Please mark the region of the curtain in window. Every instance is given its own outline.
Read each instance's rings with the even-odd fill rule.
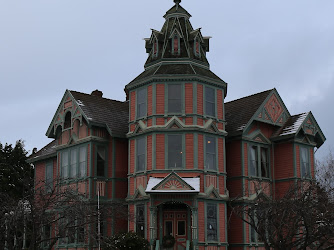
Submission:
[[[250,165],[249,168],[249,175],[252,176],[257,176],[257,146],[252,146],[251,148],[250,146],[249,155],[250,159],[249,160]]]
[[[300,151],[301,155],[301,177],[309,177],[310,173],[309,168],[309,160],[308,149],[303,147],[302,147]]]
[[[137,171],[144,171],[145,169],[146,164],[145,163],[146,145],[146,137],[141,137],[143,138],[137,139],[137,146],[136,150],[137,152]]]
[[[77,176],[77,149],[72,149],[71,152],[71,158],[70,173],[70,177],[72,178],[76,178]]]
[[[104,176],[105,174],[105,170],[104,172],[105,166],[105,148],[101,146],[98,146],[97,149],[97,176]]]
[[[62,154],[62,176],[64,179],[68,178],[68,163],[69,165],[68,160],[69,160],[68,157],[68,151],[64,152]]]
[[[269,168],[268,170],[269,165],[267,161],[268,161],[268,156],[267,151],[269,151],[265,148],[261,148],[261,173],[262,177],[269,178]]]
[[[81,178],[86,176],[86,172],[87,164],[86,166],[87,153],[86,146],[82,147],[80,147],[79,156],[79,177],[81,177]]]

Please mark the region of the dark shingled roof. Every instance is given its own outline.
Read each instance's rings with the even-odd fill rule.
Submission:
[[[255,94],[225,103],[225,115],[227,123],[226,127],[226,131],[228,132],[230,136],[242,131],[244,127],[249,121],[265,100],[272,91],[272,89],[266,91]]]
[[[48,144],[40,150],[36,152],[36,153],[29,156],[28,161],[36,161],[40,159],[43,159],[43,157],[50,156],[56,153],[56,150],[57,142],[58,141],[54,140]]]
[[[82,109],[88,120],[88,122],[92,122],[96,124],[104,125],[109,128],[113,135],[125,136],[128,131],[129,106],[128,102],[123,102],[100,97],[88,94],[78,92],[74,91],[70,91],[75,100],[80,104],[80,108]]]

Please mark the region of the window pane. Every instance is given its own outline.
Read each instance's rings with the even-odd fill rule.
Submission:
[[[144,238],[145,238],[145,214],[144,205],[141,204],[136,206],[136,233],[140,236]]]
[[[210,241],[216,241],[217,239],[217,216],[216,205],[214,204],[207,204],[207,239]]]
[[[67,152],[63,152],[62,155],[62,177],[64,178],[68,178],[68,152],[66,151]]]
[[[145,162],[146,156],[145,158],[146,152],[146,137],[141,137],[143,138],[137,139],[136,143],[137,143],[136,147],[137,153],[137,171],[143,171],[147,168],[144,167],[146,166]]]
[[[178,226],[177,224],[178,232],[178,236],[182,236],[186,234],[185,221],[178,221]]]
[[[168,85],[168,112],[173,113],[180,113],[182,109],[181,94],[181,84],[172,84]]]
[[[251,148],[250,146],[249,155],[249,165],[250,163],[249,170],[249,175],[252,176],[257,176],[257,161],[258,163],[257,156],[257,146],[252,146]]]
[[[46,177],[45,184],[47,192],[51,192],[51,191],[53,187],[53,162],[48,162],[46,166]]]
[[[168,235],[173,235],[173,222],[171,221],[165,221],[165,236]]]
[[[206,102],[206,115],[213,116],[215,116],[215,104],[210,102]]]
[[[215,139],[216,138],[207,136],[206,138],[205,136],[206,148],[206,164],[205,162],[206,169],[214,170],[218,169],[216,167],[216,144]]]
[[[268,150],[265,148],[261,148],[261,173],[262,177],[269,178],[269,169],[268,154]]]
[[[300,148],[301,168],[301,177],[310,177],[310,169],[309,156],[308,149],[303,147]]]
[[[171,168],[182,168],[182,153],[183,155],[182,148],[182,135],[168,135],[168,167]]]
[[[206,115],[213,116],[215,116],[215,90],[213,88],[207,87],[205,89],[205,95]]]
[[[77,174],[77,151],[78,150],[75,149],[71,150],[71,160],[70,173],[70,177],[72,178],[76,178]]]
[[[97,149],[97,176],[104,176],[105,174],[105,170],[104,172],[105,166],[105,148],[100,146],[98,146]]]
[[[79,165],[79,171],[80,171],[79,175],[80,177],[84,177],[86,174],[86,167],[87,169],[86,161],[87,157],[86,146],[80,148],[79,157],[80,162]]]
[[[147,115],[146,108],[146,103],[147,95],[146,88],[144,88],[137,91],[137,118],[143,117]]]

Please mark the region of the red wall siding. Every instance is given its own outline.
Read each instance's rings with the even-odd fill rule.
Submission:
[[[135,140],[133,139],[131,140],[130,141],[130,174],[133,173],[134,173],[135,165]]]
[[[185,86],[185,110],[186,114],[190,114],[193,113],[193,84],[191,83],[186,83]]]
[[[275,171],[274,170],[275,175],[275,179],[278,179],[289,178],[294,176],[293,160],[293,151],[292,144],[290,143],[285,143],[281,144],[276,144],[274,151],[275,156],[274,157],[275,161],[274,165]]]
[[[165,135],[163,134],[157,134],[156,137],[156,169],[164,169],[165,167]]]
[[[164,114],[164,106],[165,92],[164,94],[165,89],[165,85],[163,84],[157,84],[156,87],[156,114]]]
[[[204,152],[203,139],[203,135],[199,134],[198,137],[198,169],[204,169]]]
[[[147,112],[148,116],[151,116],[152,114],[152,85],[149,85],[147,88]]]
[[[239,141],[233,141],[226,144],[226,170],[228,177],[239,176],[241,176],[241,142]]]
[[[133,90],[130,94],[130,106],[131,104],[130,109],[130,121],[134,121],[135,120],[135,116],[136,102],[136,92],[134,91]]]
[[[193,134],[186,134],[186,169],[193,169],[194,167],[194,138]]]
[[[116,166],[112,166],[116,168],[115,171],[116,177],[119,178],[125,178],[127,177],[128,165],[128,147],[127,140],[125,139],[116,139]]]
[[[314,179],[315,175],[315,171],[314,168],[315,170],[314,163],[314,152],[313,148],[310,148],[310,159],[311,163],[310,161],[311,167],[311,175]]]
[[[222,90],[217,90],[217,111],[218,119],[221,119],[222,121],[223,117],[223,111]]]
[[[199,84],[197,86],[197,113],[199,114],[203,114],[203,85]]]
[[[243,233],[242,220],[232,213],[232,214],[229,215],[229,225],[228,242],[231,243],[242,243],[243,241]]]
[[[114,151],[113,145],[112,138],[110,138],[108,148],[108,168],[107,170],[108,174],[107,172],[108,178],[109,178],[113,177],[112,173],[115,166],[113,166],[113,149]],[[117,147],[117,145],[115,149],[116,151]]]
[[[297,177],[301,177],[300,168],[300,148],[297,144],[295,147],[296,157],[296,163]]]
[[[222,138],[218,138],[218,168],[220,172],[225,172],[224,165],[224,139]]]
[[[226,209],[225,204],[219,204],[219,220],[220,230],[220,234],[219,239],[220,237],[220,242],[225,242],[226,240],[225,234],[226,232],[226,226],[225,209]]]
[[[152,168],[152,135],[148,135],[147,138],[147,170],[151,170]]]
[[[205,238],[205,229],[204,231],[205,223],[205,215],[204,206],[204,202],[198,202],[198,228],[199,240],[200,242],[204,242]]]
[[[247,176],[248,176],[248,150],[247,143],[244,143],[243,147],[244,145],[244,175]]]

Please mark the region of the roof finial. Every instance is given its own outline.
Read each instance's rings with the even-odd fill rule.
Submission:
[[[180,4],[181,0],[174,0],[175,4],[178,5]]]

